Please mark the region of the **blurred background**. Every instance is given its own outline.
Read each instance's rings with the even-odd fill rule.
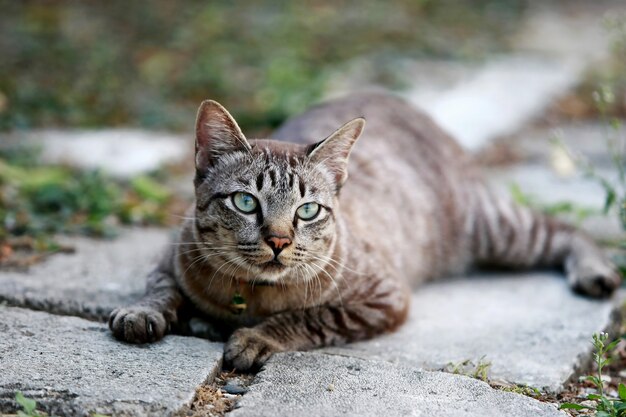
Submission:
[[[0,1],[0,267],[23,268],[55,252],[74,250],[54,237],[60,233],[114,236],[122,225],[176,225],[192,197],[191,174],[192,131],[197,107],[204,98],[216,99],[231,111],[249,137],[264,137],[288,117],[325,98],[370,88],[391,90],[425,110],[479,159],[496,185],[521,202],[582,222],[591,219],[589,229],[598,230],[594,218],[604,219],[602,237],[610,243],[623,238],[619,214],[624,202],[624,159],[622,119],[626,114],[626,30],[624,1],[432,0],[362,1],[185,1]]]
[[[208,97],[227,104],[245,130],[267,130],[327,94],[332,78],[349,70],[357,59],[376,72],[370,81],[397,90],[408,87],[397,68],[399,60],[422,57],[470,60],[475,61],[511,48],[507,36],[519,26],[526,6],[522,0],[434,1],[397,1],[392,4],[373,0],[357,1],[270,1],[252,2],[206,1],[175,2],[159,0],[153,2],[41,1],[3,1],[1,22],[2,62],[0,127],[4,130],[56,126],[93,127],[122,125],[187,131],[199,102]]]

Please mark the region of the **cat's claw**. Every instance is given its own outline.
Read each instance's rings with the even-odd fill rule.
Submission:
[[[165,335],[168,325],[167,321],[162,313],[152,308],[143,306],[132,306],[114,310],[109,317],[109,326],[116,338],[126,342],[139,344],[158,341]]]
[[[250,328],[241,328],[234,332],[226,343],[224,350],[224,361],[226,366],[241,371],[246,371],[260,368],[271,356],[274,353],[284,350],[281,345],[268,336],[256,329]]]

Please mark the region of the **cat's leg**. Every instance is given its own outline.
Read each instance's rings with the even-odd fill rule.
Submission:
[[[171,325],[177,323],[177,312],[183,301],[183,297],[176,283],[170,263],[171,258],[167,257],[148,277],[146,293],[139,301],[132,305],[114,310],[111,314],[109,320],[109,326],[116,338],[131,343],[144,343],[158,341],[166,334]]]
[[[523,268],[528,268],[538,266],[563,267],[572,288],[577,291],[595,297],[607,297],[621,284],[621,279],[615,267],[594,241],[583,232],[554,218],[515,204],[507,199],[497,196],[482,185],[477,188],[476,203],[468,219],[468,227],[471,231],[473,256],[477,264]]]
[[[389,278],[386,280],[380,279],[354,283],[355,287],[352,292],[348,291],[342,294],[342,299],[321,306],[300,310],[281,313],[270,317],[255,327],[241,328],[234,332],[225,345],[224,358],[227,365],[241,371],[259,367],[274,353],[283,351],[306,350],[317,347],[337,345],[370,338],[378,334],[393,330],[405,321],[407,315],[411,291],[400,283]]]

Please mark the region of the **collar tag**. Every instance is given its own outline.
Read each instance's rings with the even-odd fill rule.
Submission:
[[[242,294],[238,291],[233,295],[233,297],[230,306],[231,310],[234,314],[239,315],[244,312],[247,308],[247,305],[245,300]]]

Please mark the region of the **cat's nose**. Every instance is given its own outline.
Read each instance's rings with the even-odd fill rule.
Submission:
[[[292,242],[290,238],[282,236],[270,236],[265,239],[267,243],[273,251],[275,255],[278,255],[285,247],[289,246]]]

